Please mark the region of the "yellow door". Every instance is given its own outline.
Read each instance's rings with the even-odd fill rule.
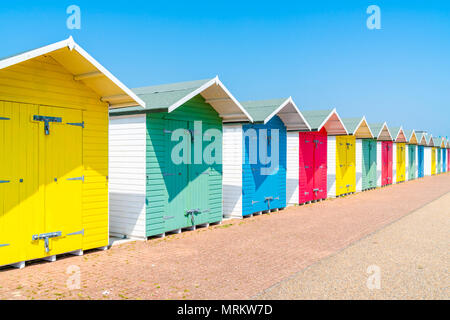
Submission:
[[[397,143],[397,151],[396,149],[397,155],[397,161],[396,165],[397,175],[396,180],[397,178],[397,182],[401,182],[405,181],[406,167],[405,168],[406,163],[405,162],[406,158],[405,154],[406,144],[404,143]]]
[[[355,155],[356,149],[356,145],[355,147],[356,141],[355,136],[347,136],[346,161],[347,168],[346,172],[345,181],[346,192],[348,193],[352,192],[356,192],[356,153]]]
[[[436,148],[432,148],[431,151],[431,174],[434,175],[436,174]]]
[[[0,101],[0,266],[81,249],[82,245],[81,211],[82,171],[82,127],[78,126],[82,121],[82,112],[70,109],[43,107],[33,105]],[[62,121],[58,123],[49,122],[47,135],[45,131],[45,122],[36,119],[35,116],[58,117]],[[60,236],[46,240],[44,236],[54,232],[61,232]]]
[[[82,111],[64,108],[44,107],[40,106],[39,115],[50,118],[53,122],[49,122],[47,133],[45,122],[40,121],[39,137],[40,153],[40,184],[45,187],[45,229],[44,236],[50,234],[47,246],[44,239],[39,239],[35,241],[44,249],[45,255],[53,255],[82,249],[82,239],[84,232],[82,225],[82,211],[81,207],[82,185],[84,180],[82,166],[82,128],[83,120]]]
[[[0,266],[23,261],[23,250],[22,235],[20,234],[21,226],[19,190],[19,182],[17,178],[19,174],[19,144],[12,138],[20,134],[19,121],[19,110],[14,107],[12,103],[2,101],[0,104]]]
[[[346,145],[347,141],[345,136],[337,136],[336,139],[336,196],[338,196],[346,193],[345,183],[345,179],[347,168],[347,164],[346,166],[347,160]]]

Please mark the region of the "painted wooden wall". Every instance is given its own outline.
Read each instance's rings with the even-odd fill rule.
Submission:
[[[327,194],[329,198],[337,197],[336,196],[336,141],[336,136],[328,136],[327,139]]]
[[[393,162],[392,171],[393,169],[392,178],[392,184],[396,184],[397,182],[397,167],[398,169],[397,162],[397,143],[395,142],[394,141],[392,146],[393,150]]]
[[[376,171],[377,183],[377,187],[381,187],[382,185],[382,167],[383,163],[382,158],[382,143],[381,141],[377,141],[377,158]]]
[[[113,236],[135,238],[142,239],[146,237],[146,218],[145,214],[146,188],[146,115],[136,115],[132,116],[113,117],[110,119],[109,136],[109,169],[110,213],[110,234]]]
[[[242,174],[243,152],[243,139],[242,124],[230,124],[223,126],[223,203],[224,217],[242,217]]]
[[[356,149],[356,159],[355,157],[356,163],[356,192],[361,192],[363,189],[363,140],[361,139],[356,139],[356,145],[355,143]]]
[[[286,196],[288,205],[294,205],[299,203],[299,132],[287,132],[287,154],[286,189]]]
[[[432,167],[431,163],[432,155],[431,157],[432,149],[433,148],[426,146],[424,148],[424,175],[427,176],[431,176],[432,172]]]

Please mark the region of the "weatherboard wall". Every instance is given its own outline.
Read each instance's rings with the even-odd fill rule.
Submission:
[[[337,196],[336,189],[337,189],[336,172],[336,163],[337,159],[336,155],[337,151],[336,144],[336,136],[328,136],[327,139],[327,193],[328,197],[332,198]]]
[[[424,176],[431,176],[432,172],[432,152],[432,148],[428,146],[425,146],[424,149]]]
[[[295,131],[293,132],[287,132],[287,151],[286,186],[286,196],[288,205],[292,205],[299,204],[299,132]]]
[[[355,157],[356,163],[356,192],[361,192],[363,189],[363,140],[361,139],[356,139],[355,149],[356,151],[356,159]]]
[[[146,238],[146,212],[145,208],[146,194],[146,115],[136,115],[132,116],[113,117],[110,121],[109,131],[110,135],[109,142],[110,147],[109,158],[110,175],[109,178],[110,202],[110,234],[117,237]]]
[[[243,152],[243,137],[242,124],[225,124],[223,128],[223,204],[223,213],[225,217],[242,217],[242,180]]]
[[[383,164],[382,157],[382,143],[381,141],[377,141],[376,144],[377,151],[376,170],[376,183],[377,187],[381,187],[382,185],[382,168]]]

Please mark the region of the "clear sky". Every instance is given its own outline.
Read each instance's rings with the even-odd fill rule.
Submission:
[[[337,108],[342,117],[366,116],[369,122],[382,122],[410,129],[428,130],[435,136],[450,136],[450,1],[398,1],[392,0],[346,1],[246,1],[242,0],[172,1],[60,1],[1,1],[0,6],[0,56],[6,56],[58,41],[72,35],[78,43],[129,87],[133,87],[208,78],[218,75],[234,95],[242,101],[292,96],[301,109]],[[73,3],[81,8],[81,30],[68,30],[66,8]],[[381,10],[381,30],[369,30],[366,25],[368,5],[377,4]]]

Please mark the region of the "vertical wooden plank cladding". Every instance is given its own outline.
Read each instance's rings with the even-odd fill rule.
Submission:
[[[85,250],[108,245],[108,183],[107,179],[108,173],[108,104],[100,102],[100,96],[81,82],[72,80],[74,75],[70,73],[50,56],[41,56],[4,69],[0,70],[0,100],[13,101],[29,104],[67,108],[83,110],[83,120],[85,124],[83,131],[83,172],[85,179],[83,184],[82,205],[82,217],[85,234],[83,242],[83,249]]]
[[[167,204],[169,200],[167,187],[164,181],[163,173],[166,168],[169,158],[170,152],[167,152],[165,143],[164,130],[168,123],[172,121],[184,121],[189,123],[189,126],[194,125],[194,121],[203,121],[204,127],[214,128],[222,132],[222,121],[218,114],[205,100],[202,96],[198,95],[171,113],[148,113],[147,118],[147,184],[146,191],[147,203],[146,233],[148,237],[170,231],[176,228],[189,227],[187,219],[184,224],[177,222],[177,225],[169,230],[165,227],[164,215],[185,214],[180,212],[174,213],[170,213],[166,212]],[[221,158],[220,163],[208,167],[211,173],[207,181],[207,194],[209,210],[207,218],[207,222],[216,222],[221,220],[223,212],[222,207],[222,169]],[[204,148],[210,142],[204,142],[203,144]],[[190,186],[188,185],[186,191],[188,195]]]
[[[243,126],[244,132],[253,127],[258,133],[259,138],[259,130],[267,130],[268,138],[272,129],[279,130],[279,164],[278,171],[271,175],[261,175],[260,169],[264,167],[270,168],[270,165],[262,165],[259,158],[257,164],[250,165],[248,160],[249,150],[245,146],[245,140],[249,143],[247,138],[243,141],[245,152],[244,151],[245,161],[243,164],[243,215],[247,215],[252,213],[269,209],[269,203],[264,199],[267,197],[274,197],[270,204],[270,209],[286,207],[286,154],[287,150],[286,141],[286,127],[279,117],[275,116],[265,125],[261,124],[247,125]],[[259,149],[259,139],[258,140],[258,151]],[[258,201],[252,203],[252,201]]]
[[[324,128],[320,132],[314,133],[315,138],[317,142],[315,145],[314,160],[314,189],[318,189],[318,191],[314,193],[314,200],[327,198],[327,134]]]

